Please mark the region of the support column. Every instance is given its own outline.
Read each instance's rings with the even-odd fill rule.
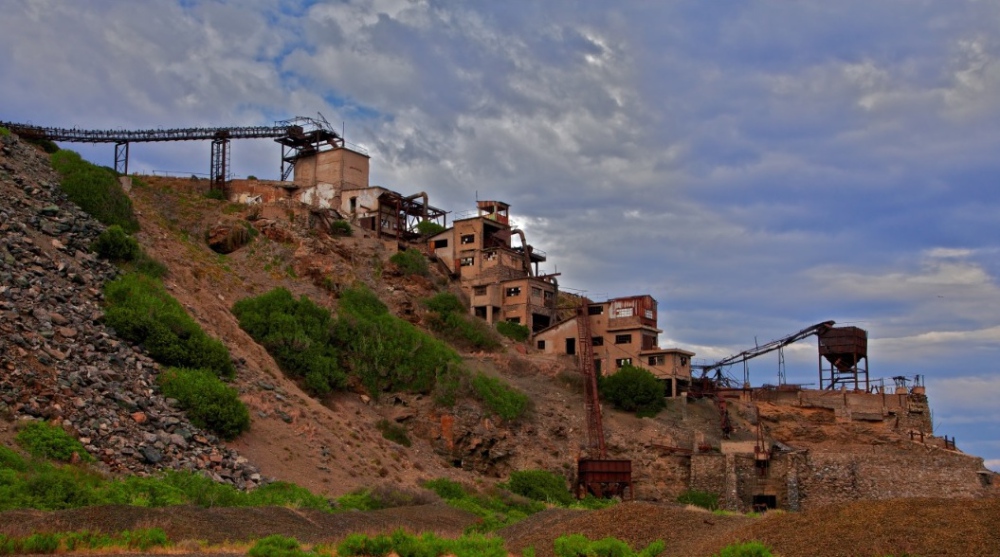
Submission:
[[[128,175],[129,142],[125,141],[126,142],[116,142],[115,147],[115,172],[121,175]]]
[[[224,137],[218,137],[212,141],[210,172],[211,189],[215,190],[219,189],[224,191],[228,180],[229,152],[228,148],[230,140]]]

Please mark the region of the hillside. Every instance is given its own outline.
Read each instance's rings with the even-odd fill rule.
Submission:
[[[241,328],[231,310],[236,301],[281,287],[337,312],[342,289],[364,283],[399,317],[426,331],[430,314],[421,301],[456,287],[433,264],[428,276],[406,276],[388,259],[397,249],[357,228],[352,236],[331,235],[301,206],[277,203],[254,207],[205,198],[205,181],[146,177],[133,183],[129,193],[140,224],[136,237],[146,252],[168,268],[163,284],[207,333],[226,344],[237,369],[234,385],[251,412],[251,429],[228,443],[196,427],[160,393],[155,381],[160,366],[103,324],[103,284],[121,271],[90,253],[90,245],[104,227],[66,199],[44,153],[12,136],[5,136],[0,154],[0,428],[0,443],[10,446],[20,418],[46,418],[71,430],[109,474],[146,474],[165,469],[201,469],[216,480],[248,489],[272,480],[287,480],[329,497],[388,485],[416,493],[425,480],[444,477],[485,487],[517,470],[544,468],[572,479],[586,439],[582,383],[573,358],[540,354],[527,345],[507,341],[494,352],[461,352],[466,369],[502,378],[530,397],[530,412],[515,421],[503,421],[470,397],[462,397],[453,408],[438,406],[428,395],[386,392],[375,398],[355,382],[346,390],[315,399],[282,373],[274,359]],[[751,488],[777,494],[778,500],[837,525],[889,510],[881,505],[851,506],[852,501],[926,497],[988,498],[980,512],[994,513],[999,483],[977,458],[960,452],[931,435],[915,440],[910,432],[925,427],[929,406],[923,394],[875,395],[845,393],[744,391],[728,401],[733,433],[724,439],[714,401],[673,398],[656,418],[642,418],[605,407],[609,457],[631,459],[637,500],[668,503],[690,488],[718,493],[723,506],[746,511]],[[682,542],[706,551],[721,532],[697,525],[724,524],[731,539],[769,539],[787,555],[799,555],[784,529],[791,518],[756,522],[706,516],[673,505],[658,507],[663,519],[692,525]],[[256,231],[247,244],[225,255],[213,252],[206,241],[246,222]],[[521,537],[573,528],[574,513],[524,522],[524,532],[507,537],[512,545]],[[769,480],[755,482],[754,444],[761,434],[775,447]],[[413,444],[405,447],[382,436],[379,421],[402,425]],[[938,502],[907,504],[915,521],[925,506],[936,518],[948,513]],[[450,519],[446,509],[426,510],[429,527]],[[415,523],[404,513],[376,524]],[[821,514],[830,505],[844,510],[838,518]],[[93,520],[92,512],[79,512],[66,520]],[[621,528],[607,533],[626,537]]]

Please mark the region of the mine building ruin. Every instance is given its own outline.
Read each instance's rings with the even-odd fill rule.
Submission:
[[[612,374],[626,364],[647,369],[666,384],[666,397],[677,397],[689,390],[691,379],[691,359],[696,353],[678,348],[659,348],[658,335],[662,332],[658,327],[657,301],[651,295],[637,295],[588,304],[587,317],[590,329],[595,371],[599,374]],[[577,355],[578,315],[536,333],[534,340],[536,349],[547,354]]]
[[[550,326],[557,318],[556,300],[558,293],[557,273],[540,275],[537,264],[547,260],[546,253],[527,244],[523,231],[511,227],[508,204],[500,201],[477,201],[477,215],[453,221],[453,226],[428,239],[428,250],[446,266],[453,277],[457,278],[470,300],[470,312],[490,323],[506,321],[523,325],[536,332]],[[519,236],[520,245],[512,245],[513,235]]]

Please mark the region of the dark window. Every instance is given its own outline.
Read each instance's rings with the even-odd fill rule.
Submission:
[[[520,296],[521,292],[521,288],[519,286],[517,287],[511,287],[507,288],[505,292],[507,297],[515,297]]]
[[[545,348],[545,340],[538,340],[537,343],[537,349],[542,350],[546,349]]]
[[[602,305],[593,305],[588,307],[588,315],[602,315],[604,309]]]
[[[474,295],[478,296],[482,296],[487,294],[487,287],[485,286],[477,286],[473,288],[474,292]]]
[[[575,351],[576,339],[574,338],[566,338],[565,340],[566,354],[571,355],[575,355]]]
[[[518,317],[512,317],[507,319],[507,322],[515,324],[520,324],[522,318]]]
[[[615,361],[617,370],[624,366],[627,365],[631,365],[633,359],[629,358],[622,358],[620,359],[616,359]]]
[[[595,359],[594,362],[594,367],[595,373],[599,376],[600,376],[602,369],[602,360],[600,359]]]
[[[471,244],[475,242],[475,235],[473,234],[469,234],[465,235],[462,235],[460,240],[461,244]]]
[[[599,346],[603,346],[604,344],[604,340],[603,336],[595,336],[597,337],[592,337],[592,346],[596,347]]]
[[[531,293],[532,297],[541,297],[542,293],[541,289],[536,287],[532,287],[531,289]]]
[[[460,265],[463,267],[468,266],[473,266],[474,264],[474,257],[463,257],[460,261]]]
[[[615,336],[615,344],[631,344],[632,340],[632,334],[620,334]]]
[[[446,239],[441,239],[439,240],[435,240],[433,244],[434,249],[437,249],[444,248],[448,247],[448,240]]]
[[[654,366],[657,365],[665,365],[665,355],[656,355],[648,357],[648,365]]]

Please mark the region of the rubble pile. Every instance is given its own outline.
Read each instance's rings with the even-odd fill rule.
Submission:
[[[118,269],[89,253],[89,246],[105,227],[66,199],[45,155],[12,134],[0,137],[0,377],[0,419],[38,418],[54,421],[75,433],[88,451],[112,472],[146,474],[165,469],[203,470],[214,479],[247,490],[263,481],[257,469],[211,434],[194,427],[171,402],[160,395],[155,379],[159,367],[138,349],[121,340],[100,322],[103,284],[119,275]]]

